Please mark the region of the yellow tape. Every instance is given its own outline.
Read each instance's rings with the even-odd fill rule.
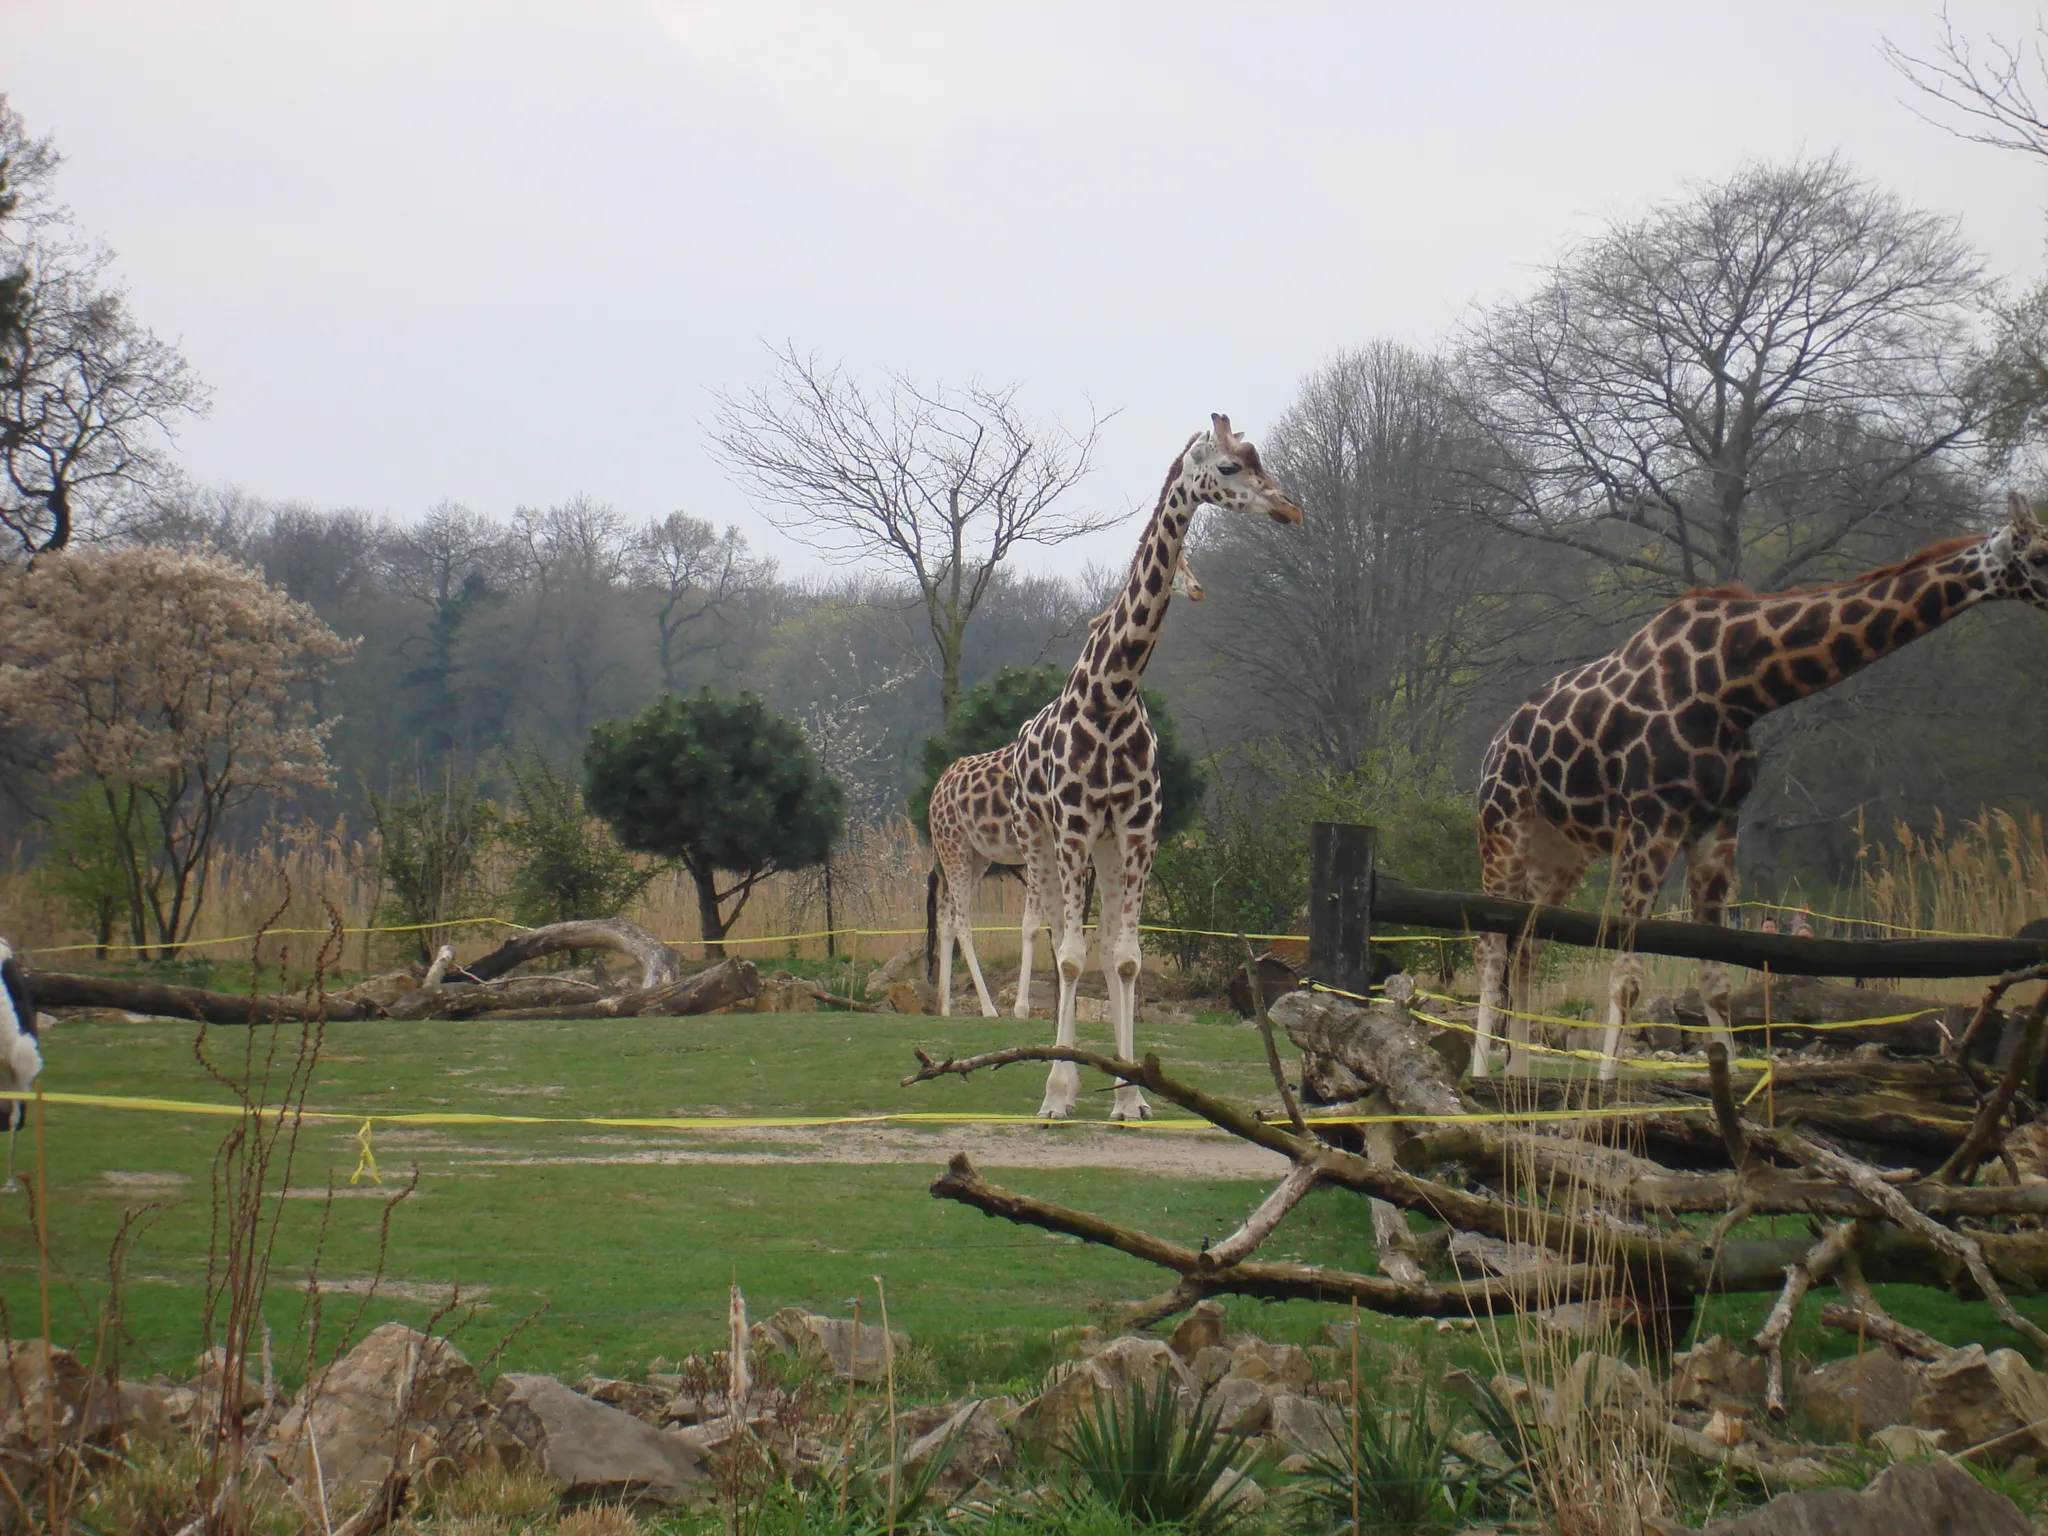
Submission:
[[[706,1117],[541,1116],[454,1111],[363,1114],[356,1111],[295,1110],[284,1106],[267,1106],[254,1111],[259,1117],[330,1123],[357,1122],[358,1166],[351,1185],[365,1177],[382,1184],[372,1149],[372,1126],[558,1125],[691,1131],[818,1128],[894,1124],[925,1126],[1052,1126],[1075,1129],[1214,1131],[1220,1129],[1201,1119],[1179,1118],[1132,1122],[1086,1121],[1047,1122],[1034,1115],[994,1113],[899,1112],[844,1116]],[[1663,1106],[1645,1105],[1571,1109],[1430,1114],[1398,1113],[1306,1117],[1309,1125],[1505,1123],[1635,1117],[1706,1110],[1708,1105]],[[46,1092],[40,1097],[49,1105],[237,1118],[252,1112],[239,1105],[131,1096]],[[31,1099],[33,1092],[0,1089],[0,1101]],[[1276,1117],[1266,1123],[1284,1127],[1290,1122]]]
[[[366,1176],[375,1184],[381,1185],[382,1181],[376,1163],[372,1146],[372,1119],[365,1118],[357,1133],[359,1153],[358,1166],[349,1179],[350,1186],[356,1185]]]
[[[1789,1020],[1773,1020],[1773,1028],[1821,1031],[1889,1025],[1924,1018],[1941,1011],[1941,1004],[1913,1012],[1853,1020],[1805,1023]],[[1566,1027],[1584,1029],[1605,1029],[1604,1021],[1543,1014],[1500,1007],[1496,1011],[1503,1016]],[[1692,1033],[1719,1033],[1715,1026],[1637,1020],[1626,1026],[1632,1029],[1653,1027],[1674,1029]],[[1477,1001],[1419,990],[1414,995],[1460,1006],[1478,1007]],[[1761,1024],[1735,1026],[1746,1030],[1761,1028]]]

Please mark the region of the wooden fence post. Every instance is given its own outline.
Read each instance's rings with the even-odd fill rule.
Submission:
[[[1375,834],[1371,826],[1317,821],[1311,825],[1308,969],[1313,978],[1331,987],[1364,995],[1372,982],[1371,938]]]

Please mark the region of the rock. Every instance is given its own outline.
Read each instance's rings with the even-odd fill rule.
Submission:
[[[1906,1424],[1898,1424],[1882,1429],[1869,1437],[1869,1443],[1879,1448],[1892,1462],[1940,1458],[1943,1435],[1937,1432],[1922,1429]]]
[[[1269,1433],[1294,1454],[1343,1462],[1346,1457],[1339,1435],[1340,1419],[1325,1405],[1295,1394],[1281,1392],[1271,1399]]]
[[[823,1357],[837,1377],[863,1383],[880,1383],[886,1379],[890,1348],[899,1355],[911,1345],[908,1335],[892,1330],[886,1341],[881,1326],[862,1322],[857,1329],[852,1321],[811,1314],[793,1306],[779,1311],[754,1328],[756,1341],[800,1355],[811,1354]]]
[[[891,1009],[899,1014],[926,1015],[936,1013],[936,990],[929,984],[921,979],[892,982],[885,990],[884,1000]]]
[[[1989,1458],[2001,1464],[2019,1453],[2047,1449],[2048,1445],[2048,1387],[2016,1351],[2000,1350],[1987,1354],[1980,1344],[1972,1344],[1925,1368],[1914,1403],[1912,1422],[1919,1427],[1942,1433],[1944,1449],[1956,1456],[1981,1445]]]
[[[1012,1428],[1038,1448],[1055,1447],[1065,1439],[1076,1422],[1093,1412],[1102,1397],[1127,1399],[1152,1393],[1162,1378],[1171,1381],[1184,1402],[1196,1394],[1192,1375],[1167,1343],[1159,1340],[1132,1336],[1116,1339],[1077,1364],[1037,1398],[1021,1407],[1012,1418]]]
[[[216,1346],[200,1354],[197,1360],[197,1373],[191,1385],[199,1394],[202,1411],[211,1416],[217,1413],[224,1399],[222,1388],[225,1359],[225,1348]],[[246,1372],[246,1360],[237,1392],[229,1396],[239,1403],[239,1412],[245,1416],[264,1406],[264,1397],[261,1385]]]
[[[1785,1494],[1740,1517],[1709,1526],[1704,1536],[2031,1536],[2032,1528],[2010,1499],[1987,1488],[1965,1469],[1951,1463],[1915,1461],[1890,1466],[1861,1494],[1840,1488],[1820,1488]]]
[[[1576,1357],[1556,1387],[1557,1410],[1567,1422],[1582,1412],[1603,1418],[1630,1418],[1641,1412],[1655,1394],[1637,1369],[1612,1356],[1587,1350]]]
[[[556,1486],[565,1504],[649,1502],[703,1508],[709,1503],[709,1463],[683,1437],[657,1430],[626,1413],[579,1394],[552,1377],[509,1373],[500,1377],[491,1394],[501,1423],[528,1451],[540,1473]]]
[[[1273,1391],[1290,1390],[1298,1394],[1305,1393],[1314,1377],[1313,1368],[1304,1350],[1297,1346],[1268,1344],[1256,1339],[1239,1344],[1232,1353],[1230,1370],[1227,1377],[1256,1381]]]
[[[783,972],[772,977],[760,979],[752,1005],[754,1012],[778,1014],[811,1012],[817,1010],[817,999],[811,984]]]
[[[198,1396],[190,1388],[124,1381],[118,1382],[117,1417],[123,1434],[131,1439],[166,1445],[182,1439],[199,1405]]]
[[[1708,1441],[1726,1447],[1730,1447],[1741,1444],[1749,1438],[1748,1422],[1746,1417],[1738,1413],[1732,1414],[1725,1409],[1715,1408],[1701,1432]]]
[[[0,1446],[23,1448],[41,1446],[46,1433],[62,1436],[75,1434],[89,1410],[93,1384],[91,1373],[67,1350],[35,1339],[7,1341],[0,1349]]]
[[[1255,1434],[1264,1431],[1271,1418],[1271,1392],[1264,1382],[1245,1377],[1226,1377],[1210,1392],[1206,1400],[1207,1407],[1215,1412],[1217,1427],[1227,1433]]]
[[[1210,1298],[1196,1302],[1188,1315],[1175,1329],[1171,1338],[1172,1349],[1185,1360],[1193,1361],[1203,1349],[1220,1346],[1224,1336],[1224,1312],[1221,1303]]]
[[[1232,1352],[1212,1344],[1199,1350],[1189,1363],[1191,1375],[1198,1389],[1205,1389],[1213,1386],[1229,1374],[1232,1362]]]
[[[1232,1468],[1225,1468],[1211,1488],[1210,1501],[1211,1508],[1234,1511],[1243,1516],[1256,1515],[1267,1503],[1267,1494],[1251,1477]]]
[[[1687,1351],[1673,1357],[1673,1371],[1668,1392],[1674,1407],[1708,1410],[1731,1402],[1743,1405],[1760,1402],[1764,1383],[1764,1362],[1740,1351],[1716,1334]]]
[[[886,996],[892,984],[923,975],[924,951],[920,946],[899,951],[866,979],[865,994],[871,1000],[878,1000]]]
[[[1901,1360],[1886,1348],[1866,1349],[1859,1363],[1855,1356],[1834,1360],[1799,1375],[1790,1387],[1791,1405],[1808,1417],[1827,1438],[1846,1443],[1889,1427],[1913,1423],[1916,1397],[1925,1368],[1920,1363]]]
[[[296,1486],[314,1488],[316,1445],[319,1477],[328,1489],[373,1490],[397,1464],[416,1469],[443,1457],[460,1469],[484,1465],[505,1446],[492,1434],[483,1392],[475,1371],[452,1344],[394,1322],[378,1327],[343,1358],[314,1376],[280,1421],[267,1446],[267,1454]]]
[[[573,1390],[608,1406],[616,1407],[646,1422],[658,1424],[666,1417],[676,1394],[649,1383],[597,1377],[591,1374],[574,1383]]]
[[[1016,1463],[1016,1447],[1012,1436],[988,1401],[974,1401],[961,1407],[910,1445],[904,1456],[905,1470],[914,1476],[951,1445],[947,1462],[934,1480],[932,1488],[941,1504],[952,1502],[980,1482],[990,1480]]]

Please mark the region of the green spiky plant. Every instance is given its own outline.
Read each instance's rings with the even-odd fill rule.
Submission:
[[[1359,1530],[1446,1531],[1461,1529],[1478,1507],[1482,1490],[1476,1477],[1464,1470],[1452,1446],[1453,1424],[1425,1389],[1406,1409],[1382,1414],[1363,1409],[1347,1414],[1325,1414],[1337,1452],[1314,1452],[1297,1495],[1304,1505],[1337,1529],[1350,1529],[1355,1517]]]
[[[1098,1397],[1092,1410],[1077,1422],[1060,1446],[1071,1478],[1064,1498],[1071,1511],[1099,1503],[1139,1527],[1170,1526],[1190,1536],[1226,1536],[1247,1526],[1250,1516],[1227,1487],[1219,1490],[1219,1480],[1245,1457],[1249,1437],[1220,1429],[1218,1408],[1205,1403],[1183,1424],[1175,1381],[1163,1372],[1149,1390]]]

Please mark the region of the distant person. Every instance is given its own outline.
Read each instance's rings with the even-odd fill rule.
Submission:
[[[1808,938],[1815,937],[1810,921],[1805,913],[1799,913],[1793,917],[1789,931],[1792,936]]]
[[[1779,925],[1775,917],[1765,917],[1760,926],[1760,932],[1767,934],[1775,934],[1779,932]]]

